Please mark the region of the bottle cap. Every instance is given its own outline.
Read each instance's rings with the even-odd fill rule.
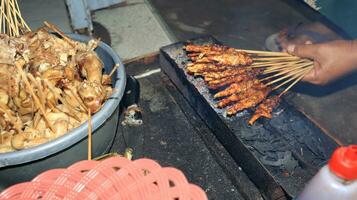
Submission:
[[[347,147],[340,147],[334,151],[334,152],[328,164],[331,171],[337,176],[345,180],[351,181],[357,179],[357,145],[351,145]]]

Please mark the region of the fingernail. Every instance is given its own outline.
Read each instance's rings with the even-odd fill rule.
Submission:
[[[289,44],[287,48],[287,50],[289,53],[293,53],[295,48],[295,45],[293,44]]]

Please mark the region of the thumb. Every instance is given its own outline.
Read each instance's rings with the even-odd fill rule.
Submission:
[[[308,58],[313,59],[316,55],[317,49],[317,45],[315,44],[309,44],[301,45],[290,44],[287,48],[288,53],[296,56],[304,58]]]

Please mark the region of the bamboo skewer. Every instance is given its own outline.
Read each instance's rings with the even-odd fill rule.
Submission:
[[[268,74],[275,73],[279,73],[287,71],[295,70],[306,67],[312,66],[312,64],[308,63],[306,64],[302,64],[289,66],[278,68],[273,68],[268,70],[264,70],[261,74]]]
[[[289,54],[284,52],[271,52],[267,51],[247,50],[240,50],[252,55],[254,63],[249,67],[254,68],[260,68],[264,70],[260,72],[260,75],[268,74],[259,81],[264,81],[266,86],[272,85],[278,83],[280,83],[276,86],[272,88],[275,90],[290,83],[283,91],[279,96],[283,95],[303,78],[313,67],[313,61],[295,56]]]
[[[0,19],[0,33],[7,34],[12,37],[14,36],[18,36],[26,31],[30,31],[30,28],[22,17],[18,4],[17,0],[1,0]]]
[[[292,61],[278,62],[274,61],[266,62],[255,62],[251,65],[249,66],[251,67],[255,67],[253,68],[259,67],[263,67],[261,68],[274,66],[288,64],[303,62],[304,61],[298,60],[300,61],[294,61],[296,62]]]
[[[92,158],[92,130],[91,117],[91,113],[89,109],[88,111],[88,160],[91,160]]]
[[[253,61],[286,61],[291,60],[289,61],[297,60],[301,60],[301,58],[293,57],[261,57],[257,58],[253,58]]]
[[[38,106],[39,109],[41,114],[43,117],[46,123],[52,132],[55,132],[55,130],[54,128],[47,117],[45,109],[41,103],[39,99],[36,95],[31,85],[28,80],[26,75],[22,68],[22,67],[21,63],[16,62],[15,65],[23,80],[26,86],[29,90],[30,94],[31,94],[33,99],[34,99],[36,106]]]
[[[277,72],[282,71],[293,68],[299,68],[299,67],[311,65],[310,63],[306,64],[302,63],[295,63],[297,64],[293,63],[295,64],[290,64],[290,65],[288,64],[280,66],[269,67],[269,68],[263,70],[262,73],[263,74],[268,74]]]
[[[51,30],[58,34],[67,42],[72,46],[74,47],[76,45],[74,41],[71,39],[65,34],[56,26],[47,22],[48,21],[44,21],[45,26]]]
[[[20,12],[19,6],[17,0],[14,1],[14,2],[16,9],[14,9],[17,15],[18,15],[21,22],[22,28],[26,29],[28,31],[32,30],[30,28],[22,17],[21,10]]]
[[[301,76],[303,76],[309,71],[311,70],[308,68],[302,70],[298,73],[297,73],[292,77],[287,80],[286,80],[282,83],[277,86],[276,86],[272,89],[275,90],[288,83],[296,79]]]
[[[282,71],[281,71],[278,73],[265,77],[259,80],[261,81],[272,80],[273,78],[282,76],[289,75],[289,73],[292,73],[296,71],[296,68],[291,68],[290,70]]]
[[[270,83],[268,83],[264,85],[268,86],[274,83],[281,81],[294,75],[298,74],[307,69],[308,68],[302,68],[304,69],[300,69],[287,74],[287,75],[281,77],[269,82]]]
[[[118,63],[116,64],[115,65],[111,71],[108,76],[111,77],[114,73],[119,67],[120,65]]]
[[[290,54],[283,52],[277,52],[265,51],[253,50],[237,49],[238,51],[242,51],[246,52],[250,54],[257,54],[264,55],[279,56],[291,56]]]
[[[281,92],[279,96],[282,96],[284,94],[290,89],[298,82],[307,74],[303,74],[299,77],[291,84],[282,92]]]

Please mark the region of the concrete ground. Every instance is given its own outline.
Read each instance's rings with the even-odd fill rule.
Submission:
[[[119,54],[124,59],[128,59],[156,51],[161,47],[171,43],[171,39],[164,28],[163,28],[158,19],[151,9],[150,5],[147,4],[145,0],[126,0],[125,3],[119,5],[112,8],[96,11],[93,16],[93,20],[98,22],[107,28],[111,36],[112,46]]]
[[[225,44],[233,47],[237,47],[249,49],[264,49],[264,42],[266,37],[282,29],[300,22],[308,22],[321,20],[321,16],[317,13],[308,7],[295,1],[265,0],[266,1],[252,0],[224,0],[220,1],[212,0],[207,0],[203,3],[199,0],[184,1],[176,0],[167,1],[165,0],[149,0],[168,25],[178,40],[184,40],[206,34],[210,34],[214,36]],[[357,128],[357,113],[353,111],[357,110],[356,98],[357,90],[356,82],[357,77],[353,75],[338,82],[325,87],[320,87],[304,84],[300,84],[293,90],[298,91],[290,101],[312,118],[332,135],[340,140],[345,144],[357,143],[357,135],[355,131]]]
[[[61,28],[62,31],[67,32],[72,32],[72,31],[68,14],[64,0],[58,0],[54,1],[48,0],[17,0],[23,17],[28,24],[32,30],[34,30],[42,26],[43,26],[43,21],[47,21],[56,25]]]
[[[126,0],[124,3],[105,9],[100,10],[93,12],[92,20],[99,23],[107,29],[111,38],[111,45],[116,51],[122,59],[129,59],[156,51],[162,46],[172,43],[173,39],[170,36],[149,4],[144,0]],[[43,21],[46,20],[60,27],[63,32],[72,32],[71,24],[66,6],[64,0],[33,0],[29,1],[23,0],[19,0],[19,4],[24,18],[33,30],[43,25]]]

